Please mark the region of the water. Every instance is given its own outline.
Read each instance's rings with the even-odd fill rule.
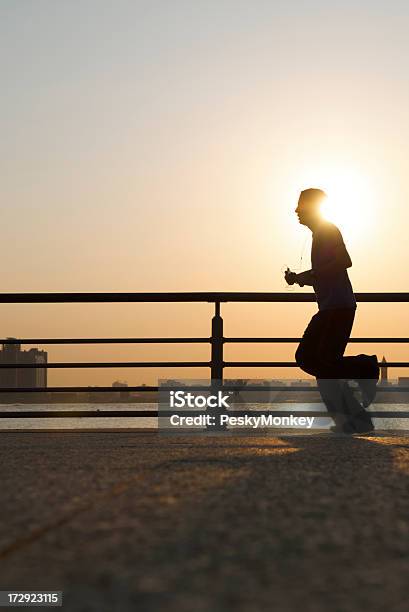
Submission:
[[[150,417],[102,417],[42,418],[0,418],[0,430],[26,430],[47,429],[51,430],[68,429],[121,429],[144,428],[157,428],[159,419]],[[62,404],[7,404],[0,406],[0,414],[19,410],[23,411],[54,410],[101,410],[138,410],[142,411],[157,410],[157,403],[114,404],[91,404],[66,403]],[[323,405],[318,403],[294,403],[272,402],[270,403],[246,403],[245,405],[235,404],[238,409],[244,408],[252,410],[271,410],[274,415],[274,410],[288,410],[289,414],[299,411],[324,411]],[[386,430],[409,430],[409,418],[374,418],[375,429]],[[370,411],[403,412],[409,413],[409,407],[408,403],[385,404],[377,403]],[[328,418],[315,418],[313,428],[326,429],[333,424],[332,420]]]

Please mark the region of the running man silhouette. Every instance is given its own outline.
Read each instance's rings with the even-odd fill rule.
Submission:
[[[379,368],[376,355],[363,355],[344,357],[344,352],[349,339],[356,311],[356,302],[347,270],[352,264],[340,231],[335,225],[325,220],[321,214],[321,205],[326,197],[325,192],[319,189],[310,188],[301,192],[296,210],[300,224],[307,226],[312,232],[311,269],[298,274],[287,269],[285,279],[288,284],[310,285],[314,288],[319,310],[312,318],[304,333],[295,355],[298,366],[304,371],[316,377],[318,386],[324,403],[336,424],[330,430],[350,434],[372,431],[374,427],[369,414],[365,409],[374,400],[379,374]],[[347,380],[357,380],[362,394],[362,404],[357,400]]]

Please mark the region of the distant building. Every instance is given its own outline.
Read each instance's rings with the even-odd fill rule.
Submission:
[[[170,386],[179,387],[186,386],[186,384],[182,382],[175,379],[163,379],[159,382],[161,383],[160,386],[164,386],[166,387]]]
[[[312,385],[312,381],[309,379],[299,379],[297,380],[291,380],[289,386],[294,387],[301,387],[310,386]]]
[[[380,369],[381,375],[381,383],[386,384],[388,383],[388,367],[385,365],[383,365],[387,363],[386,362],[385,356],[383,356]]]
[[[112,387],[115,388],[125,388],[125,390],[128,386],[128,383],[126,382],[116,381],[112,383]],[[121,399],[128,398],[129,396],[129,390],[119,391],[119,396]]]
[[[47,368],[0,368],[0,388],[32,388],[47,387]],[[0,363],[32,364],[39,363],[47,363],[47,352],[32,348],[28,350],[21,350],[21,344],[17,342],[10,344],[2,344],[2,350],[0,350]],[[9,340],[17,340],[14,338],[6,338]]]

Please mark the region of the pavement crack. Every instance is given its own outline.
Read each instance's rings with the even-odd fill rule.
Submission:
[[[91,509],[105,499],[118,496],[127,491],[143,474],[156,468],[156,466],[146,469],[139,473],[131,479],[117,483],[108,490],[96,495],[90,500],[81,504],[76,508],[64,514],[57,519],[41,527],[34,529],[25,536],[18,538],[8,545],[0,549],[0,559],[4,559],[15,552],[31,544],[50,532],[66,524],[79,515]]]

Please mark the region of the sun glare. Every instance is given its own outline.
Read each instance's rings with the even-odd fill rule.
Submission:
[[[362,237],[367,232],[373,218],[375,204],[369,183],[365,178],[357,173],[338,171],[336,173],[326,172],[319,173],[303,187],[315,187],[323,189],[328,196],[322,207],[323,216],[328,220],[338,225],[348,238]]]

